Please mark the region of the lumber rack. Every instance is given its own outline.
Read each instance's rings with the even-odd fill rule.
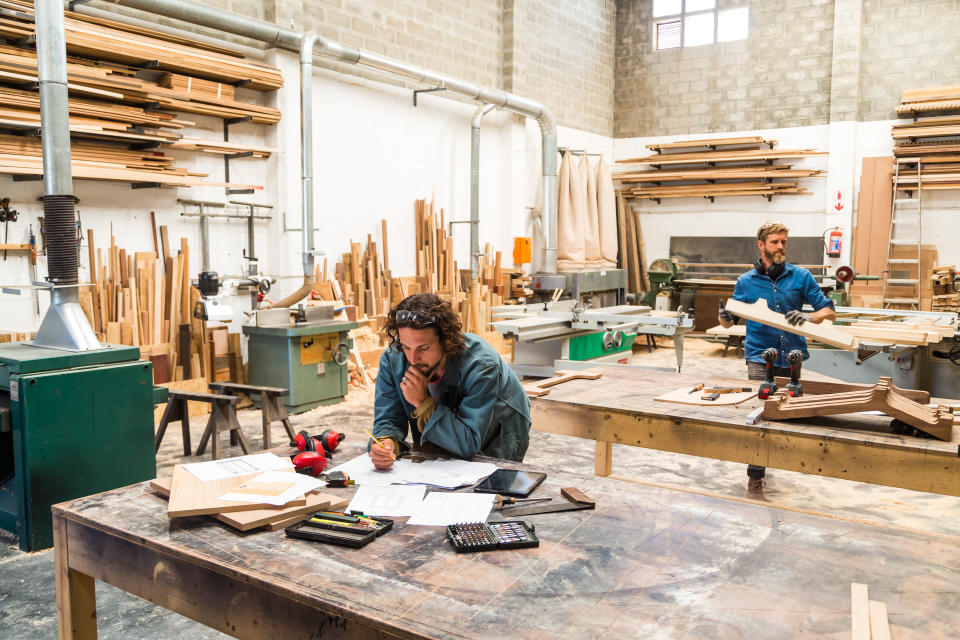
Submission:
[[[224,142],[229,142],[229,129],[231,125],[252,122],[252,115],[245,115],[239,117],[229,118],[225,118],[223,122],[223,138]],[[253,156],[253,152],[248,151],[231,154],[224,154],[223,160],[224,164],[224,181],[230,183],[230,160]],[[233,189],[228,186],[224,188],[226,195],[252,194],[256,191],[252,189]],[[242,84],[230,83],[236,86],[245,86]],[[244,84],[250,84],[251,80],[246,80]]]

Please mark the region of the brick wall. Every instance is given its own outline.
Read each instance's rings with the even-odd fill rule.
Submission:
[[[614,0],[504,0],[504,86],[509,91],[538,100],[550,108],[560,124],[608,136],[613,132],[612,120],[614,97],[614,45],[616,8]]]
[[[960,84],[960,65],[955,63],[960,57],[960,5],[957,1],[929,0],[906,2],[899,0],[863,0],[862,39],[859,118],[863,121],[892,119],[897,117],[895,110],[903,90]]]
[[[833,45],[833,0],[749,0],[749,38],[740,41],[660,51],[653,51],[651,0],[619,0],[617,14],[614,137],[629,137],[717,132],[812,125],[829,122],[831,60]],[[720,9],[744,6],[744,1],[720,0]]]

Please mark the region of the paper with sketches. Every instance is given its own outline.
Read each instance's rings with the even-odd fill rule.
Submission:
[[[261,503],[281,506],[306,493],[325,486],[324,481],[306,475],[281,471],[267,472],[248,480],[238,487],[221,496],[221,500]]]
[[[347,508],[349,512],[360,512],[366,515],[389,517],[401,517],[410,516],[418,510],[423,500],[425,490],[423,486],[404,485],[382,486],[365,485],[358,488],[356,493]]]
[[[407,521],[407,525],[439,526],[460,523],[485,522],[493,506],[494,494],[429,492],[414,515]]]
[[[387,486],[391,484],[418,484],[446,488],[455,488],[473,484],[491,474],[496,468],[495,464],[452,459],[428,460],[417,462],[402,458],[396,460],[391,469],[386,471],[376,470],[367,454],[363,454],[336,467],[332,471],[342,471],[351,477],[357,485]]]
[[[289,458],[282,458],[271,453],[260,453],[251,455],[207,461],[207,462],[185,464],[184,467],[200,480],[204,482],[260,472],[277,471],[283,470],[292,471],[293,466]]]

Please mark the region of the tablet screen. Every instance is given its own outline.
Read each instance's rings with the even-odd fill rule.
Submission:
[[[498,469],[475,488],[475,492],[490,493],[496,493],[509,496],[528,496],[546,477],[546,473],[503,469]]]

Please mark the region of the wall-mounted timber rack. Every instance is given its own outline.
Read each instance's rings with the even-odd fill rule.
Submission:
[[[771,200],[774,195],[809,193],[795,181],[782,181],[786,179],[808,178],[822,174],[823,170],[795,169],[789,164],[775,165],[775,161],[783,159],[827,155],[814,150],[773,150],[774,141],[757,136],[735,138],[691,140],[647,145],[655,153],[649,156],[616,161],[619,166],[642,164],[652,166],[653,170],[632,171],[624,170],[613,174],[619,190],[625,197],[648,199],[658,202],[665,198],[703,197],[713,202],[716,196],[759,195]]]
[[[897,110],[902,116],[912,116],[913,122],[892,125],[891,134],[895,142],[894,155],[899,171],[895,172],[894,199],[900,198],[899,191],[910,198],[916,190],[951,190],[960,189],[960,85],[926,89],[910,89],[902,92],[901,103]]]
[[[763,415],[765,419],[779,420],[836,415],[866,411],[879,411],[940,440],[950,440],[953,432],[953,413],[945,406],[932,407],[918,403],[902,395],[889,377],[881,377],[876,385],[870,389],[819,395],[806,395],[799,397],[792,397],[783,389],[764,402]]]
[[[223,186],[228,194],[251,193],[263,186],[231,183],[228,164],[233,158],[267,158],[275,149],[228,140],[216,141],[183,136],[182,129],[197,124],[177,117],[177,111],[224,119],[224,129],[235,123],[276,124],[281,116],[279,109],[239,100],[237,86],[269,91],[283,85],[279,69],[250,60],[224,47],[192,46],[188,39],[67,12],[67,58],[70,127],[73,140],[73,172],[74,178],[128,182],[135,188],[162,187]],[[17,181],[40,178],[42,165],[39,141],[28,139],[39,134],[41,126],[32,3],[21,0],[0,0],[0,133],[0,143],[8,153],[0,158],[0,173],[12,174]],[[165,145],[177,150],[221,155],[226,165],[223,183],[204,180],[208,175],[174,167],[173,160],[161,152]]]
[[[148,65],[160,69],[223,82],[249,82],[251,89],[274,90],[283,87],[283,78],[279,69],[265,64],[173,41],[142,29],[139,33],[119,29],[88,21],[85,16],[73,14],[64,21],[67,53],[134,65]],[[0,17],[0,37],[15,41],[35,35],[32,19],[33,9],[32,3],[21,0],[4,0],[4,5],[19,5],[22,18]]]

